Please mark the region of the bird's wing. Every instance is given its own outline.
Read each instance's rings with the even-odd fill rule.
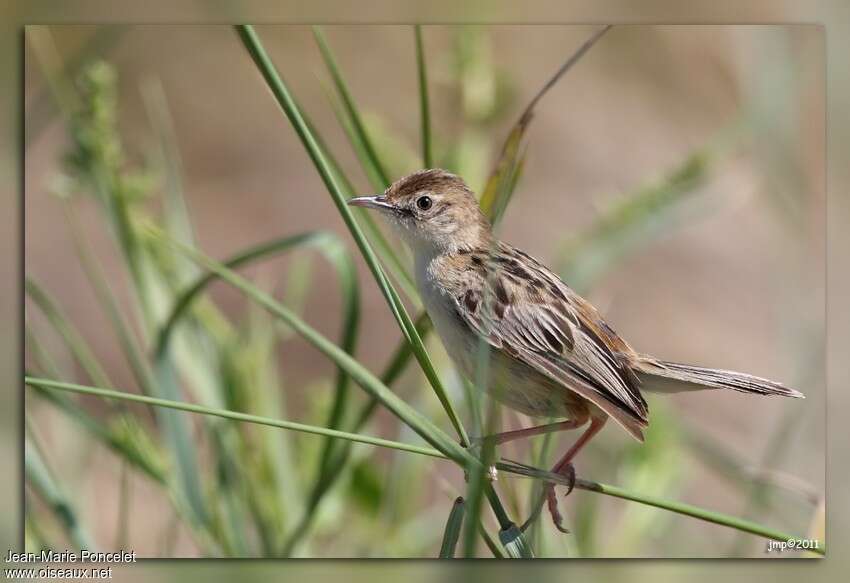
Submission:
[[[576,294],[554,274],[532,258],[506,245],[501,245],[490,261],[492,267],[469,281],[455,296],[461,318],[493,347],[513,358],[517,358],[595,403],[635,434],[635,425],[642,427],[647,425],[647,406],[638,389],[638,380],[629,367],[626,355],[630,349],[602,319],[591,305]]]

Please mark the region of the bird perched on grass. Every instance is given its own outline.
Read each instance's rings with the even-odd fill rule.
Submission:
[[[565,418],[559,422],[492,435],[497,444],[554,431],[577,429],[590,421],[586,430],[551,470],[574,479],[573,459],[610,417],[640,442],[649,421],[647,404],[640,391],[667,393],[705,389],[730,389],[752,394],[803,397],[801,393],[772,381],[742,373],[667,362],[635,351],[603,319],[596,309],[536,259],[494,237],[491,226],[481,211],[473,193],[459,177],[439,169],[419,171],[395,182],[382,195],[354,197],[348,204],[377,210],[395,229],[414,253],[416,285],[433,324],[453,361],[466,377],[474,380],[482,341],[490,348],[487,390],[501,403],[532,417]],[[556,527],[564,531],[552,484],[546,487],[546,501]]]

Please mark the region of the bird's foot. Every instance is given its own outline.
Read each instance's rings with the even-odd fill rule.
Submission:
[[[547,506],[554,525],[559,531],[565,534],[569,534],[570,531],[563,526],[563,518],[559,510],[554,485],[547,485],[545,494]]]
[[[563,526],[563,518],[558,508],[558,503],[555,490],[555,484],[548,484],[545,488],[544,494],[546,503],[554,525],[562,533],[568,534],[570,531]],[[576,475],[574,467],[570,462],[561,467],[555,469],[555,473],[566,477],[568,481],[566,496],[570,494],[574,488],[576,479]]]

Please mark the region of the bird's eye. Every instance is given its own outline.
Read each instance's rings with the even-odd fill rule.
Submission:
[[[431,208],[433,203],[431,198],[427,196],[422,196],[417,199],[416,204],[419,209],[423,211],[427,211]]]

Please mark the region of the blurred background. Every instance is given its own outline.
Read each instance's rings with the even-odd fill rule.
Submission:
[[[588,447],[576,465],[579,475],[647,494],[703,506],[823,540],[824,447],[825,117],[823,35],[813,26],[621,26],[610,31],[540,102],[528,133],[525,167],[500,227],[500,236],[548,264],[597,306],[616,330],[638,349],[671,360],[744,371],[785,382],[806,393],[806,401],[759,399],[728,391],[649,398],[652,426],[642,447],[613,425]],[[25,274],[32,283],[26,309],[28,371],[65,380],[145,391],[127,342],[148,360],[175,295],[198,275],[189,263],[143,242],[161,281],[148,308],[140,299],[137,273],[115,229],[114,203],[99,198],[92,158],[104,159],[133,225],[153,223],[190,238],[205,254],[221,259],[271,239],[317,230],[334,233],[353,256],[361,293],[357,359],[380,372],[402,337],[302,146],[231,28],[220,26],[31,26],[25,43]],[[133,548],[142,556],[435,557],[452,501],[464,488],[461,472],[446,462],[358,445],[315,511],[304,521],[323,439],[182,415],[196,458],[198,491],[210,517],[201,523],[170,481],[176,469],[165,421],[146,408],[75,398],[66,403],[28,388],[26,413],[36,470],[28,476],[26,530],[28,547],[72,544],[80,535],[102,549]],[[579,26],[425,26],[423,37],[428,68],[436,160],[481,190],[511,127],[529,100],[595,28]],[[333,399],[334,367],[320,354],[247,303],[243,295],[218,283],[194,318],[211,345],[180,355],[181,399],[324,426]],[[588,557],[765,557],[763,540],[699,521],[592,493],[574,492],[561,503],[573,535],[559,535],[545,518],[531,533],[538,555]],[[419,168],[419,106],[413,30],[407,26],[330,26],[323,29],[390,179]],[[375,192],[374,178],[363,172],[340,117],[340,101],[309,26],[259,26],[257,31],[297,99],[358,193]],[[241,271],[332,339],[338,338],[346,295],[334,269],[314,253],[299,251]],[[451,427],[414,364],[392,388],[447,430]],[[563,434],[551,443],[506,445],[503,455],[547,467],[575,437]],[[496,484],[512,514],[526,516],[532,482],[504,476]],[[464,389],[435,338],[430,351],[466,421]],[[363,432],[415,443],[418,438],[380,410]],[[57,490],[76,518],[71,526],[54,512]],[[505,412],[506,429],[531,422]],[[366,401],[352,388],[352,409]]]

